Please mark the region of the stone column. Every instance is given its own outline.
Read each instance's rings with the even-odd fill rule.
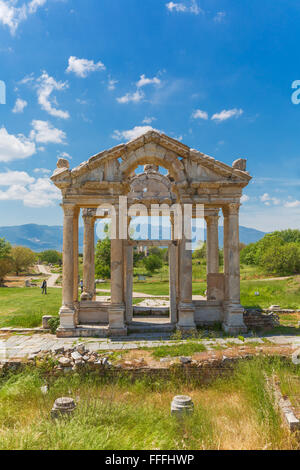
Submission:
[[[74,211],[73,228],[73,244],[74,250],[73,248],[74,268],[74,290],[73,288],[74,294],[74,302],[78,302],[78,296],[79,278],[78,280],[79,272],[79,265],[78,267],[79,262],[78,258],[79,242],[79,229],[78,225],[79,219],[80,208],[76,208]]]
[[[243,318],[243,314],[244,310],[240,303],[240,262],[239,239],[239,212],[240,204],[236,203],[232,203],[223,208],[224,222],[224,264],[225,286],[224,315],[223,327],[225,331],[234,334],[247,331]]]
[[[192,251],[187,244],[190,244],[191,238],[191,226],[190,228],[189,233],[184,233],[179,245],[179,249],[180,291],[180,299],[178,313],[178,328],[183,331],[195,329],[195,307],[192,298]]]
[[[133,245],[128,245],[126,241],[124,241],[125,245],[125,255],[124,278],[124,288],[126,299],[125,297],[126,315],[126,323],[132,322],[133,316]]]
[[[83,292],[81,296],[81,301],[92,301],[95,297],[95,242],[94,229],[96,210],[94,209],[83,209],[84,231],[84,237],[83,270]]]
[[[127,329],[125,323],[125,314],[124,291],[124,277],[123,279],[124,271],[123,267],[124,259],[123,260],[124,252],[124,241],[118,238],[111,240],[111,305],[109,309],[109,326],[110,334],[114,336],[127,335]],[[116,217],[117,221],[117,225],[116,236],[119,237],[118,221],[119,217]]]
[[[64,330],[76,329],[75,320],[74,295],[74,244],[73,246],[74,238],[73,234],[74,226],[74,221],[75,205],[71,204],[61,204],[64,211],[63,243],[63,269],[62,292],[62,306],[60,310],[60,326],[57,332],[59,336]]]
[[[177,324],[177,298],[176,285],[177,265],[176,261],[177,249],[176,245],[172,243],[169,247],[169,289],[170,309],[170,313],[171,323]]]
[[[207,300],[216,300],[213,292],[215,290],[214,281],[214,275],[219,273],[219,244],[218,225],[219,215],[218,217],[218,211],[213,215],[209,215],[205,216],[207,227]]]

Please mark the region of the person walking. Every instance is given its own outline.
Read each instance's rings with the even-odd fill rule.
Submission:
[[[80,282],[81,294],[83,293],[83,281],[81,278]]]
[[[43,294],[47,295],[47,281],[45,280],[44,279],[41,287],[42,289],[42,296]]]

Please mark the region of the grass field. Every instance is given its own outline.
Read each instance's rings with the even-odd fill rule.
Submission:
[[[8,326],[13,327],[32,327],[41,326],[42,315],[57,315],[61,306],[61,289],[49,288],[47,296],[42,296],[40,288],[0,288],[0,327]],[[300,286],[299,277],[289,278],[290,279],[268,281],[262,280],[241,281],[241,301],[243,306],[248,307],[256,307],[267,308],[271,305],[277,304],[283,308],[296,309],[300,309]],[[152,295],[165,296],[169,296],[169,285],[168,281],[163,282],[147,280],[134,283],[133,291]],[[202,282],[193,282],[193,295],[204,295],[206,288],[206,283]],[[281,317],[284,325],[290,324],[296,326],[299,320],[298,316],[296,315],[284,315]],[[98,285],[99,288],[110,290],[110,283]],[[144,299],[134,299],[134,305],[140,302]],[[259,292],[259,296],[255,296],[255,292]],[[102,295],[109,295],[109,293],[104,293]]]
[[[232,376],[218,379],[209,385],[203,386],[188,376],[181,377],[174,375],[170,379],[146,378],[133,381],[124,375],[114,381],[91,374],[85,375],[77,374],[56,378],[43,374],[39,369],[31,370],[2,377],[0,381],[0,450],[25,449],[59,449],[140,450],[144,449],[177,450],[220,449],[299,449],[299,442],[283,425],[272,398],[266,391],[264,374],[284,369],[286,375],[298,373],[288,365],[282,366],[278,360],[267,360],[257,359],[241,363]],[[173,397],[178,394],[189,394],[195,403],[195,414],[180,421],[170,415],[170,404]],[[77,403],[77,410],[71,419],[51,420],[49,414],[55,399],[62,396],[72,396]],[[42,393],[41,388],[46,382],[50,388],[46,396]]]

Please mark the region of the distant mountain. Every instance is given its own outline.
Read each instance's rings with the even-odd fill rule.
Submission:
[[[62,251],[63,226],[45,226],[33,224],[26,225],[5,227],[0,227],[0,238],[4,238],[9,241],[12,245],[18,245],[25,246],[36,252],[40,252],[45,250],[52,249]],[[258,230],[240,226],[240,242],[247,244],[255,242],[261,239],[266,234]],[[79,227],[79,249],[82,253],[83,241],[83,227]],[[219,227],[219,231],[220,247],[223,243],[223,227]]]

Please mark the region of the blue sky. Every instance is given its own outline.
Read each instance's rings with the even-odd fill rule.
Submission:
[[[241,211],[241,224],[266,231],[291,227],[300,229],[300,138],[300,105],[292,103],[293,82],[300,79],[300,2],[296,0],[246,0],[239,2],[231,0],[76,0],[0,0],[0,78],[6,85],[6,104],[0,104],[0,225],[15,225],[33,223],[54,225],[62,223],[59,195],[49,181],[49,176],[55,167],[58,156],[70,158],[71,168],[98,152],[133,137],[150,126],[181,140],[188,145],[231,165],[236,158],[247,158],[249,172],[255,177],[246,190]]]

